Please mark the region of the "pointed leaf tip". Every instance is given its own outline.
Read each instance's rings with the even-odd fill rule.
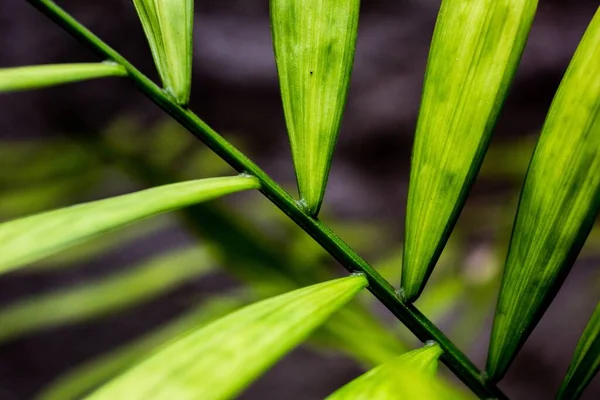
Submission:
[[[33,262],[102,233],[157,214],[170,211],[239,191],[258,188],[260,184],[256,178],[239,176],[232,177],[204,179],[167,185],[111,198],[78,205],[35,215],[0,224],[0,274],[4,273]]]
[[[600,302],[595,310],[578,342],[574,355],[558,394],[557,400],[576,400],[580,398],[586,388],[595,376],[600,370]]]
[[[123,66],[113,63],[106,62],[102,63],[88,63],[66,64],[42,65],[20,67],[0,69],[0,92],[9,92],[35,89],[53,86],[87,80],[113,76],[126,76],[127,72]]]
[[[501,379],[515,356],[542,316],[564,281],[585,241],[600,207],[600,97],[600,8],[588,28],[566,72],[552,103],[529,167],[522,191],[509,248],[490,344],[488,363],[488,373],[493,380]]]
[[[329,396],[326,400],[392,400],[396,399],[417,400],[425,399],[432,400],[443,400],[464,398],[460,394],[436,378],[438,360],[442,353],[441,348],[436,344],[431,344],[405,354],[395,359],[381,365],[362,375],[344,386]]]
[[[173,341],[145,361],[91,395],[88,400],[140,399],[217,400],[233,398],[249,384],[284,355],[300,343],[332,314],[348,302],[361,290],[367,286],[367,279],[360,274],[307,287],[248,306],[213,323]]]
[[[300,195],[310,215],[317,215],[323,200],[334,149],[341,124],[353,63],[358,25],[359,0],[271,0],[270,8],[273,42],[286,122],[292,150]]]
[[[151,51],[165,90],[173,96],[177,103],[184,106],[188,104],[191,90],[193,47],[194,0],[133,0],[134,4],[150,46]]]
[[[420,295],[444,247],[461,210],[485,154],[492,130],[526,42],[537,4],[537,0],[443,0],[433,36],[413,150],[407,207],[405,237],[405,249],[401,284],[407,299],[413,302]]]

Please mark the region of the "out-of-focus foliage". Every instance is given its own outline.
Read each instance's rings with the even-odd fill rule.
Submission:
[[[181,317],[96,359],[77,366],[60,378],[44,392],[43,399],[62,400],[76,398],[92,390],[140,360],[147,352],[190,328],[245,304],[334,277],[337,268],[331,269],[328,255],[280,212],[255,196],[242,196],[235,204],[236,208],[243,204],[252,208],[253,214],[243,216],[225,202],[198,205],[173,216],[160,217],[77,246],[35,264],[25,272],[31,275],[59,267],[63,269],[102,257],[103,251],[116,252],[150,235],[154,236],[173,229],[181,222],[209,253],[215,264],[239,279],[248,290],[200,303]],[[13,219],[31,213],[106,196],[105,182],[110,181],[112,190],[125,191],[140,185],[152,185],[232,173],[225,164],[172,121],[159,123],[151,129],[130,118],[123,118],[110,125],[104,134],[94,137],[28,142],[3,142],[0,148],[0,198],[11,197],[12,193],[22,192],[24,201],[16,202],[12,209],[0,208],[0,219]],[[504,249],[481,244],[473,248],[470,239],[484,226],[494,226],[500,233],[509,231],[514,200],[498,199],[482,207],[477,202],[465,210],[432,277],[417,306],[435,322],[443,324],[459,345],[469,346],[478,335],[492,310]],[[318,351],[342,351],[367,366],[375,366],[394,359],[416,343],[414,338],[400,323],[392,330],[372,313],[373,297],[365,293],[331,318],[307,342]],[[322,212],[344,239],[362,253],[372,255],[377,269],[391,281],[399,278],[398,262],[402,259],[402,249],[389,249],[387,226],[376,222],[351,221],[337,222],[326,208]],[[490,181],[514,182],[524,175],[534,142],[527,139],[513,144],[499,143],[491,148],[482,169],[482,179]],[[30,303],[34,313],[35,302],[26,299],[3,306],[7,311],[18,304]],[[504,162],[508,154],[524,154],[513,163]],[[52,196],[62,183],[74,189]],[[594,227],[590,239],[600,241],[600,229]],[[59,289],[52,296],[68,295],[72,289]],[[81,282],[77,292],[84,296],[88,283]],[[592,244],[583,250],[588,256],[596,253]],[[81,170],[89,177],[87,184],[81,185]],[[145,142],[141,145],[137,138],[144,134]],[[23,157],[30,161],[19,169]],[[240,147],[245,145],[233,137]],[[34,204],[40,196],[45,200]]]
[[[90,400],[137,399],[170,399],[191,400],[195,399],[218,400],[232,398],[288,352],[299,344],[331,315],[342,307],[369,283],[363,275],[353,275],[300,289],[258,302],[226,316],[198,330],[194,330],[168,344],[144,361],[91,395]]]

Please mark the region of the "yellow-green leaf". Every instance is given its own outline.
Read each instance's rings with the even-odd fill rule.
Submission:
[[[393,400],[397,399],[412,400],[438,400],[461,399],[462,395],[452,389],[441,381],[435,378],[438,364],[438,359],[442,352],[438,344],[430,344],[420,349],[409,352],[393,360],[381,365],[362,375],[339,389],[327,398],[327,400]]]
[[[180,105],[187,105],[191,90],[193,46],[194,0],[133,0],[151,49],[154,60],[166,91],[171,94]]]
[[[91,360],[78,365],[45,388],[35,397],[39,400],[67,400],[80,399],[93,390],[142,360],[152,351],[177,336],[204,325],[233,311],[247,302],[247,294],[234,292],[218,297],[212,297],[202,304],[173,321],[146,335],[136,338],[131,342]]]
[[[576,348],[575,353],[558,394],[557,400],[575,400],[579,399],[585,389],[600,369],[600,302],[596,308],[579,341]]]
[[[501,379],[512,360],[539,320],[558,291],[574,262],[591,228],[600,207],[600,110],[600,8],[586,31],[555,96],[530,164],[521,195],[510,244],[491,338],[488,362],[488,372],[492,379]]]
[[[232,398],[279,359],[303,340],[332,314],[356,295],[358,291],[367,286],[367,279],[359,274],[349,277],[318,284],[269,299],[244,308],[201,329],[190,333],[172,342],[143,362],[91,395],[88,400],[139,400],[166,399],[189,400],[193,399],[212,400]]]
[[[204,179],[168,185],[43,213],[0,224],[0,274],[33,262],[109,230],[161,213],[184,207],[231,193],[259,187],[259,183],[256,178],[245,176]]]
[[[168,291],[190,279],[209,272],[214,266],[213,261],[205,249],[195,247],[175,251],[145,262],[141,265],[93,282],[82,284],[80,281],[74,289],[61,289],[45,294],[29,297],[0,309],[0,343],[26,333],[55,326],[73,323],[116,313],[132,307]]]
[[[458,217],[484,157],[494,125],[523,51],[537,5],[537,0],[443,0],[439,14],[432,42],[425,79],[422,101],[413,150],[407,206],[402,282],[403,295],[410,301],[416,300],[422,291],[442,251]]]
[[[0,92],[8,92],[34,89],[99,78],[114,76],[126,76],[128,72],[121,66],[114,63],[104,62],[106,63],[95,63],[65,64],[30,66],[0,69]]]
[[[285,116],[291,145],[301,199],[311,214],[316,216],[323,200],[334,149],[342,120],[353,62],[358,24],[359,0],[270,0],[272,34]]]

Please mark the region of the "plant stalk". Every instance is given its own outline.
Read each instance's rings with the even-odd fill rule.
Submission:
[[[26,0],[50,19],[64,29],[103,59],[122,65],[127,71],[129,78],[139,90],[203,142],[238,172],[252,175],[259,179],[261,186],[260,191],[325,249],[333,257],[351,273],[363,273],[368,279],[370,292],[404,324],[423,343],[429,340],[436,341],[444,351],[441,359],[448,368],[470,388],[475,394],[484,399],[508,399],[494,383],[487,381],[479,369],[428,319],[413,305],[404,301],[387,281],[326,225],[316,218],[311,217],[301,205],[296,201],[267,174],[246,156],[210,127],[190,110],[179,106],[173,98],[137,69],[122,56],[85,27],[51,0]]]

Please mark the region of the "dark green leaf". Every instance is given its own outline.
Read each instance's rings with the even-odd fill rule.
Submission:
[[[574,356],[557,396],[557,400],[577,400],[600,369],[600,303],[599,303],[585,329],[577,345]]]

